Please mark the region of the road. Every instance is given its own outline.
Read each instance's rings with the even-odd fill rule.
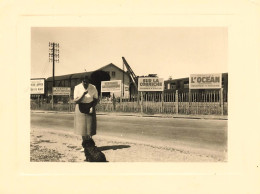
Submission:
[[[179,150],[202,154],[223,159],[226,158],[227,148],[227,120],[214,120],[171,118],[144,117],[130,116],[113,116],[109,115],[97,115],[98,127],[97,136],[108,136],[122,139],[125,141],[135,141],[144,144],[148,144],[160,147],[167,147]],[[35,127],[48,128],[54,130],[72,131],[74,119],[72,114],[39,113],[31,113],[31,127]]]

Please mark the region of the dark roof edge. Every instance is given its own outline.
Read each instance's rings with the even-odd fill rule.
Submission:
[[[115,67],[122,72],[126,73],[128,72],[123,71],[123,70],[112,63],[108,64],[102,67],[97,69],[97,70],[86,72],[80,72],[71,74],[67,74],[63,75],[55,76],[56,79],[58,79],[62,77],[66,77],[67,78],[71,76],[72,77],[76,75],[83,74],[90,74],[96,71],[100,71],[107,67],[111,65]],[[52,80],[52,77],[47,77],[46,80],[48,81]]]
[[[96,70],[96,71],[101,70],[111,65],[115,67],[121,71],[122,72],[126,73],[128,72],[124,71],[120,68],[112,63],[108,64]]]
[[[35,80],[44,79],[45,80],[47,78],[30,78],[30,80]]]

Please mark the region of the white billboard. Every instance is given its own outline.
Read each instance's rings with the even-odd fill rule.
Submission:
[[[141,77],[143,78],[138,78],[138,91],[163,91],[164,87],[164,80],[163,78],[147,77]]]
[[[101,84],[101,92],[121,92],[121,80],[115,80],[111,81],[102,81]]]
[[[216,89],[221,88],[222,84],[222,74],[191,74],[189,80],[189,88],[192,89]]]
[[[44,79],[32,79],[30,80],[31,84],[31,94],[44,94]]]
[[[53,87],[53,95],[70,95],[71,89],[70,87]]]

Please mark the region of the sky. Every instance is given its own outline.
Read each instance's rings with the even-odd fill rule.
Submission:
[[[187,77],[191,74],[223,73],[228,71],[228,30],[224,27],[63,27],[33,27],[31,30],[31,78],[46,78],[52,76],[52,62],[49,62],[49,42],[55,42],[60,44],[60,54],[59,63],[55,63],[55,76],[95,70],[108,64],[112,63],[122,69],[123,67],[122,57],[124,57],[136,75],[139,76],[151,74],[156,74],[161,78],[168,79],[170,76],[174,79]]]

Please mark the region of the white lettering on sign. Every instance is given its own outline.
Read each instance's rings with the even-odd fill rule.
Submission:
[[[138,91],[163,91],[164,83],[164,82],[163,78],[157,78],[146,77],[142,78],[138,78]]]
[[[31,85],[31,94],[44,94],[44,79],[32,79],[31,81],[30,79]]]
[[[101,84],[101,92],[121,92],[121,80],[115,80],[111,81],[102,81]]]
[[[221,88],[222,84],[222,74],[192,74],[190,75],[189,84],[189,88],[192,89],[214,89]]]

